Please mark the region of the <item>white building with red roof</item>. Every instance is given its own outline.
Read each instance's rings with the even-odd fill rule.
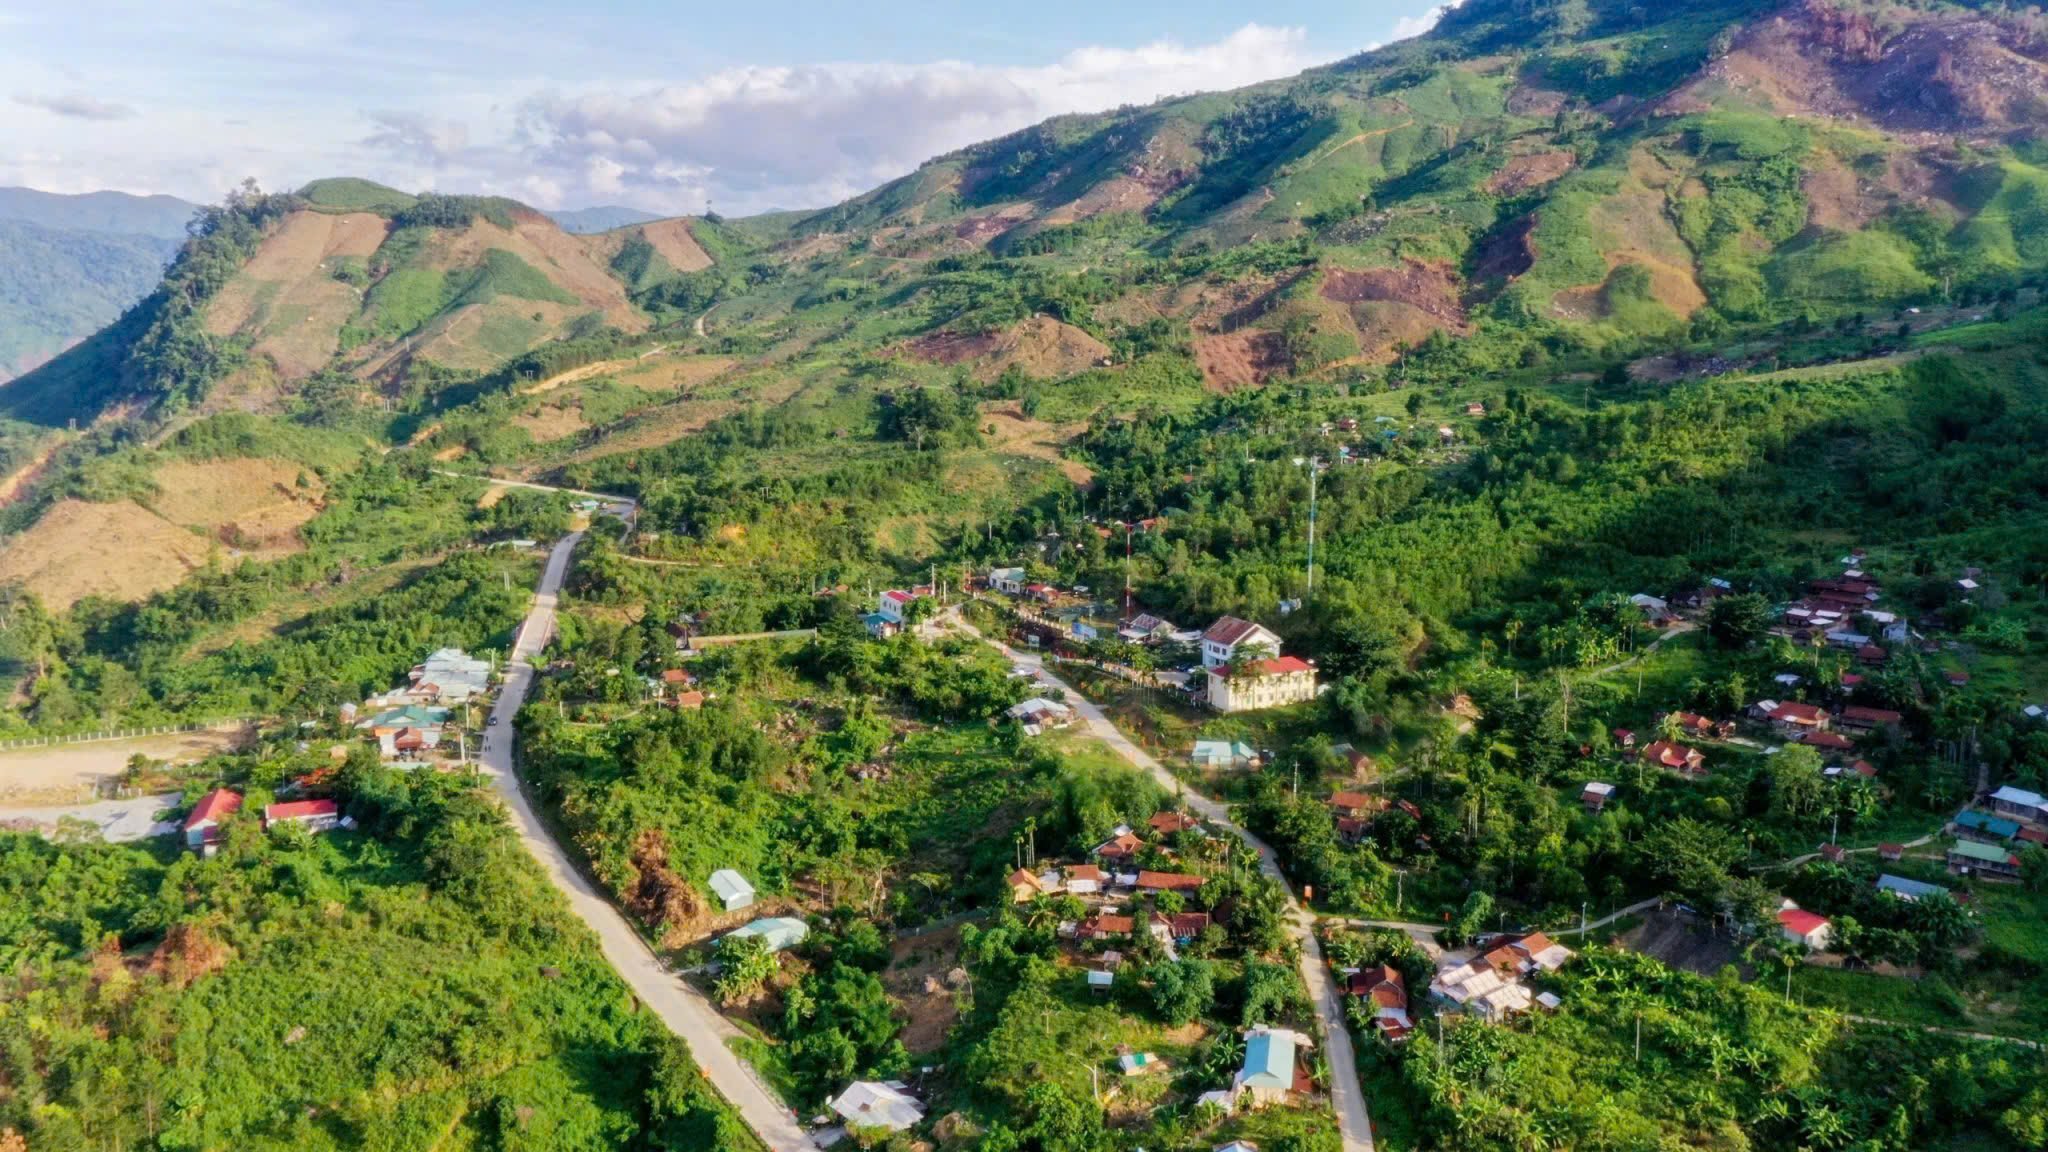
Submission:
[[[1831,938],[1831,923],[1827,918],[1795,906],[1783,908],[1776,916],[1783,937],[1789,941],[1801,944],[1813,951],[1826,951]]]
[[[283,825],[300,825],[315,833],[325,832],[337,826],[342,821],[338,803],[331,799],[313,799],[274,803],[265,807],[263,814],[264,827],[268,829]]]
[[[1256,623],[1232,616],[1225,616],[1218,619],[1203,632],[1201,645],[1203,665],[1212,669],[1229,663],[1241,649],[1258,650],[1276,656],[1281,650],[1280,638],[1270,630]]]
[[[206,793],[196,802],[184,821],[183,830],[188,849],[210,856],[215,851],[222,836],[222,822],[242,807],[242,796],[228,789],[218,788]]]
[[[1208,703],[1215,711],[1229,713],[1288,706],[1313,699],[1318,691],[1314,665],[1298,657],[1286,656],[1252,662],[1234,676],[1224,667],[1211,667],[1208,674]]]

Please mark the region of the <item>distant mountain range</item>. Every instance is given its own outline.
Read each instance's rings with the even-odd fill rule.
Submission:
[[[169,196],[137,196],[116,192],[64,195],[12,187],[0,189],[0,381],[27,371],[110,322],[153,287],[182,239],[195,205]]]
[[[658,215],[623,206],[596,206],[582,209],[550,211],[546,213],[563,230],[573,234],[593,234],[638,224],[648,223],[663,218]]]

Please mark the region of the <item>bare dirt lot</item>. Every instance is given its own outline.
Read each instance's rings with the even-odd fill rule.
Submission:
[[[1734,943],[1728,936],[1710,931],[1707,920],[1673,910],[1646,915],[1641,924],[1627,932],[1620,940],[1630,950],[1653,956],[1670,966],[1709,976],[1730,964],[1739,964],[1740,957]]]
[[[1225,393],[1261,384],[1284,368],[1286,360],[1279,333],[1261,330],[1242,330],[1235,332],[1197,337],[1194,342],[1196,359],[1210,390]]]
[[[951,365],[971,364],[976,375],[987,379],[1015,366],[1029,376],[1044,379],[1056,379],[1080,373],[1108,359],[1111,350],[1083,330],[1045,316],[1034,316],[1004,331],[974,334],[940,333],[913,340],[905,349],[911,355],[929,362]]]
[[[1063,448],[1085,429],[1085,423],[1055,425],[1027,418],[1013,403],[986,407],[981,418],[981,424],[990,444],[996,451],[1053,462],[1076,485],[1087,485],[1093,481],[1093,473],[1085,464],[1062,456]]]
[[[10,808],[74,804],[92,787],[119,779],[134,754],[181,764],[234,748],[241,733],[205,731],[113,741],[84,742],[23,749],[0,750],[0,795]]]
[[[135,600],[180,582],[188,572],[204,564],[214,545],[205,537],[177,526],[130,501],[101,504],[66,499],[57,503],[33,527],[9,540],[0,553],[0,582],[20,581],[54,611],[66,610],[86,595],[97,594],[120,600]]]

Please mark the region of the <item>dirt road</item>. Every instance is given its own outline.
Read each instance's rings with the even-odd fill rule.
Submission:
[[[604,956],[625,982],[684,1041],[716,1090],[737,1108],[743,1119],[772,1152],[811,1152],[814,1146],[790,1112],[756,1078],[727,1044],[740,1034],[705,999],[664,966],[623,915],[574,863],[567,850],[550,836],[523,791],[512,760],[512,723],[533,682],[532,662],[552,633],[558,593],[580,533],[572,533],[555,544],[541,578],[534,605],[519,633],[481,756],[483,770],[507,805],[519,837],[579,917],[596,933]]]
[[[1165,767],[1125,736],[1089,699],[1045,669],[1037,653],[1015,650],[998,640],[983,635],[953,609],[944,622],[997,648],[1015,665],[1031,669],[1039,682],[1061,690],[1093,735],[1133,765],[1153,776],[1163,787],[1180,796],[1185,806],[1212,824],[1236,834],[1257,852],[1262,872],[1278,882],[1288,894],[1290,930],[1301,948],[1300,970],[1324,1031],[1325,1063],[1330,1071],[1332,1096],[1345,1152],[1375,1152],[1375,1142],[1345,1015],[1343,998],[1315,935],[1315,916],[1297,901],[1269,846],[1232,822],[1226,805],[1190,790]]]

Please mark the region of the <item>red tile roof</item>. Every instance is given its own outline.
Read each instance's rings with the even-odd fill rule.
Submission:
[[[1816,930],[1826,927],[1829,923],[1826,918],[1806,910],[1794,908],[1779,912],[1777,918],[1781,925],[1803,939],[1812,935]]]
[[[1825,721],[1827,717],[1826,711],[1816,705],[1793,701],[1781,703],[1769,716],[1772,720],[1805,725],[1817,724]]]
[[[1125,832],[1097,847],[1096,854],[1103,857],[1124,858],[1134,856],[1142,846],[1142,842],[1133,834]]]
[[[239,810],[242,804],[242,795],[226,789],[214,789],[202,796],[189,813],[184,824],[185,829],[190,830],[201,825],[215,822]]]
[[[1353,974],[1348,984],[1351,995],[1368,998],[1381,1007],[1405,1010],[1407,1006],[1405,982],[1400,972],[1388,965],[1382,965],[1363,969]]]
[[[1070,881],[1078,879],[1100,882],[1104,879],[1104,874],[1100,868],[1094,865],[1083,864],[1064,867],[1063,871],[1065,878]]]
[[[1187,874],[1141,871],[1138,880],[1138,888],[1145,890],[1161,891],[1170,890],[1185,891],[1199,889],[1206,880],[1202,876]]]
[[[1795,742],[1814,747],[1835,750],[1848,750],[1855,746],[1853,741],[1839,733],[1819,731],[1807,731],[1799,734]]]
[[[264,809],[265,823],[338,816],[339,810],[336,801],[329,799],[317,799],[274,803]]]
[[[1899,724],[1903,718],[1901,713],[1893,710],[1860,706],[1849,706],[1842,709],[1839,718],[1845,723],[1857,723],[1875,726]]]
[[[1203,640],[1220,645],[1235,646],[1261,628],[1256,623],[1232,616],[1224,616],[1215,621],[1203,634]]]
[[[1300,657],[1284,656],[1279,658],[1260,661],[1252,665],[1252,670],[1259,676],[1273,676],[1293,674],[1310,671],[1312,666]]]
[[[1642,753],[1643,758],[1667,768],[1683,768],[1689,766],[1698,753],[1694,750],[1669,741],[1660,740],[1648,746]]]
[[[1176,812],[1160,812],[1149,818],[1148,824],[1153,830],[1161,835],[1171,835],[1177,832],[1196,829],[1200,826],[1199,820],[1188,814]]]

